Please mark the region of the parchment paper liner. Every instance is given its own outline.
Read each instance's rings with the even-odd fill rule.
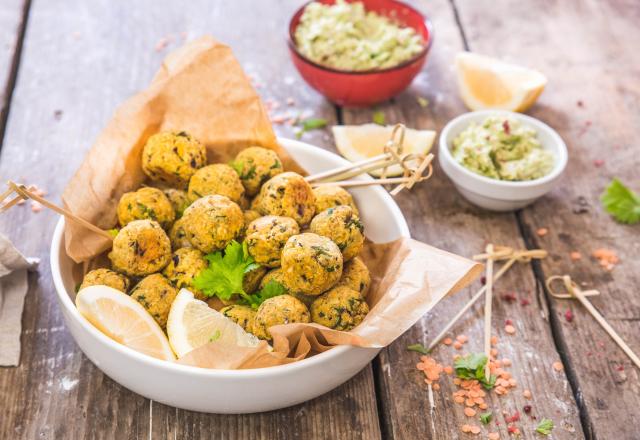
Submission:
[[[105,229],[112,228],[116,223],[116,204],[123,193],[137,188],[146,180],[141,168],[141,149],[150,135],[162,130],[183,130],[190,133],[206,145],[210,162],[227,162],[246,146],[257,145],[272,149],[282,158],[285,169],[305,173],[278,144],[265,110],[258,96],[229,48],[206,35],[190,43],[168,56],[148,88],[124,102],[100,135],[64,191],[63,202],[72,212]],[[360,326],[350,332],[335,331],[315,324],[291,324],[272,327],[271,332],[274,337],[273,352],[268,352],[266,343],[250,349],[212,342],[186,355],[177,362],[207,368],[258,368],[290,363],[327,350],[336,345],[353,345],[365,347],[384,347],[397,338],[446,295],[462,288],[478,275],[482,268],[480,264],[407,238],[403,238],[387,244],[368,243],[362,255],[372,274],[372,284],[367,301],[372,309]],[[78,263],[87,261],[99,255],[109,248],[110,242],[68,221],[65,230],[65,246],[68,255]]]

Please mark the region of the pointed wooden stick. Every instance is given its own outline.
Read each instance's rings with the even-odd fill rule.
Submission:
[[[327,181],[325,180],[350,171],[358,169],[362,167],[377,163],[383,161],[388,161],[392,158],[390,154],[384,152],[383,154],[367,159],[339,167],[334,169],[308,176],[304,179],[308,182],[321,181],[319,180]]]
[[[394,184],[410,182],[413,179],[410,177],[399,177],[395,178],[376,179],[370,180],[349,180],[337,182],[323,182],[311,183],[312,187],[326,186],[331,185],[336,185],[342,187],[358,187],[376,185]],[[423,177],[416,180],[419,182],[427,179]]]
[[[567,274],[563,276],[551,276],[546,281],[546,285],[549,292],[552,296],[558,297],[551,287],[552,282],[556,280],[562,280],[567,291],[571,297],[578,299],[580,302],[609,335],[639,369],[640,367],[640,359],[599,312],[586,297],[585,292],[581,291],[577,284],[573,282]]]
[[[58,213],[94,232],[101,235],[109,240],[113,240],[113,236],[108,232],[79,217],[63,207],[58,206],[39,196],[27,189],[24,185],[9,181],[7,185],[24,198],[29,198]]]
[[[413,173],[409,176],[411,179],[409,182],[401,184],[395,188],[389,193],[393,196],[397,195],[401,190],[405,188],[410,189],[419,181],[426,180],[430,178],[433,172],[433,168],[431,164],[435,156],[431,153],[425,157],[423,161]],[[423,172],[429,167],[429,172],[426,176],[422,176]]]
[[[491,333],[492,299],[493,293],[493,258],[489,257],[487,260],[486,269],[486,290],[484,316],[484,351],[487,358],[485,369],[485,377],[487,381],[490,381],[491,375],[489,358],[490,360],[491,341],[490,343]],[[486,253],[492,256],[494,249],[494,245],[490,243],[486,247]]]
[[[0,213],[2,213],[6,211],[12,207],[17,204],[22,200],[25,200],[22,196],[18,195],[11,200],[5,204],[0,208]]]

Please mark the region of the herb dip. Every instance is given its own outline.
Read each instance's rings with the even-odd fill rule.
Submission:
[[[313,61],[326,66],[347,71],[357,71],[390,68],[410,59],[423,50],[424,44],[422,37],[412,28],[400,26],[388,18],[371,11],[367,12],[362,2],[348,3],[343,0],[338,0],[335,4],[329,5],[313,2],[306,6],[295,32],[296,46],[301,53]]]
[[[486,119],[480,124],[473,123],[457,136],[452,143],[452,154],[455,160],[471,171],[478,174],[495,179],[510,181],[523,181],[537,179],[549,174],[553,168],[554,162],[554,155],[543,148],[537,138],[537,132],[533,129],[523,125],[513,118],[508,118],[493,116]]]

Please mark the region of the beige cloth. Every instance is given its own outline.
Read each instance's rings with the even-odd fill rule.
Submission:
[[[28,290],[28,277],[27,270],[36,268],[38,260],[24,257],[14,246],[6,236],[0,234],[0,366],[18,366],[20,357],[20,342],[22,313],[24,305],[24,300]]]

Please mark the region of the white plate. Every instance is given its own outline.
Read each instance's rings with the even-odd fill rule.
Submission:
[[[287,365],[261,369],[239,370],[217,370],[196,368],[159,360],[139,353],[108,338],[81,316],[74,305],[75,283],[72,274],[74,264],[64,251],[64,218],[60,218],[54,233],[51,249],[51,269],[59,304],[68,327],[75,340],[87,357],[108,376],[125,387],[150,399],[169,405],[189,410],[216,413],[249,413],[273,410],[304,402],[327,392],[347,381],[369,363],[380,349],[341,346],[305,360]],[[368,236],[374,242],[385,242],[409,235],[409,229],[401,212],[392,198],[383,188],[374,186],[352,190]],[[346,160],[332,153],[299,141],[279,139],[280,143],[310,174],[347,164]]]

